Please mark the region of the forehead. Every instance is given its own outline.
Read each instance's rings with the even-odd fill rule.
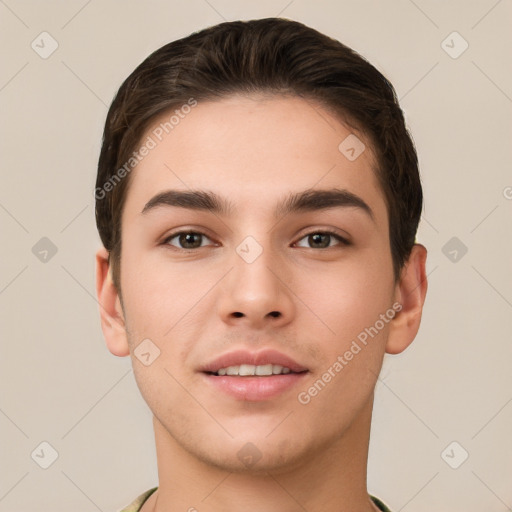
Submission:
[[[308,189],[345,189],[360,197],[371,206],[378,224],[387,225],[387,215],[384,198],[375,174],[375,159],[369,142],[362,134],[347,126],[317,103],[300,97],[249,95],[235,95],[215,101],[199,102],[192,108],[176,107],[155,119],[141,138],[141,144],[151,148],[131,172],[131,181],[126,198],[123,219],[140,214],[146,204],[153,196],[166,190],[207,190],[227,199],[234,214],[249,213],[257,207],[260,215],[272,210],[286,195]]]

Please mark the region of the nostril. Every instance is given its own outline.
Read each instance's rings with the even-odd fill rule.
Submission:
[[[278,311],[273,311],[269,313],[270,316],[275,317],[280,317],[281,315],[282,314]],[[234,317],[239,318],[244,316],[245,315],[241,312],[234,312],[233,315]]]

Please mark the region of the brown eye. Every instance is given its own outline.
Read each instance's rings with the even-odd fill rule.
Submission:
[[[175,233],[165,239],[163,243],[166,244],[171,245],[180,249],[196,249],[202,247],[202,242],[204,238],[209,239],[202,233],[190,231],[184,231]],[[179,245],[170,242],[176,238]]]
[[[308,248],[319,249],[325,249],[333,246],[334,245],[349,245],[349,242],[337,234],[333,232],[325,231],[327,232],[314,232],[307,235],[300,240],[306,240],[309,245]],[[338,243],[331,245],[332,239],[335,239]]]

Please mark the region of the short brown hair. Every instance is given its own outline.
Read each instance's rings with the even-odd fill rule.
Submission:
[[[225,22],[202,30],[163,46],[147,57],[121,85],[108,111],[99,159],[96,186],[96,223],[104,247],[108,250],[114,284],[120,294],[121,236],[121,216],[130,180],[126,165],[149,125],[158,115],[185,104],[193,97],[196,101],[220,99],[234,93],[263,93],[291,94],[316,101],[356,127],[370,138],[377,163],[377,176],[385,197],[389,219],[389,235],[395,281],[399,280],[400,272],[412,249],[421,213],[423,199],[416,152],[393,87],[379,71],[351,48],[299,22],[281,18],[267,18],[258,20]],[[123,180],[119,173],[124,164]]]

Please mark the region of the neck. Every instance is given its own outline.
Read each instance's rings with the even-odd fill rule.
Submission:
[[[327,446],[316,449],[314,453],[304,456],[301,461],[286,469],[262,471],[258,473],[250,472],[237,473],[214,467],[199,460],[180,446],[157,419],[153,417],[158,463],[159,487],[142,508],[142,512],[166,512],[175,511],[204,512],[235,512],[241,510],[264,510],[268,512],[297,512],[301,511],[316,512],[372,512],[379,509],[371,502],[367,492],[366,482],[368,449],[373,401],[373,396],[341,436]]]

